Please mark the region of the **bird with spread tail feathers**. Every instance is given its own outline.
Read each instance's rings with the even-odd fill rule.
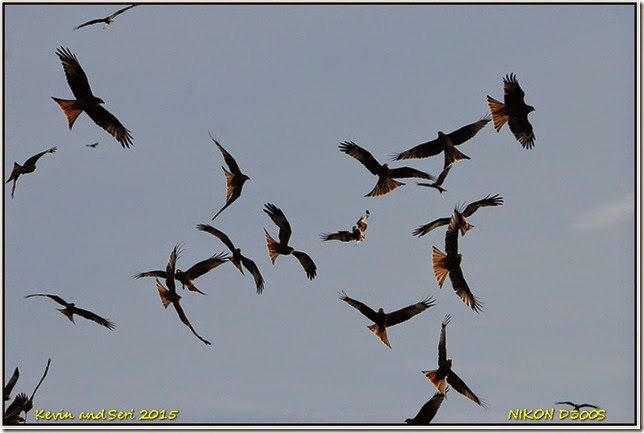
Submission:
[[[536,109],[524,102],[525,93],[521,88],[515,74],[511,73],[503,78],[504,88],[504,103],[501,102],[487,95],[487,100],[495,129],[499,132],[502,126],[507,122],[511,131],[524,149],[532,149],[536,138],[534,134],[532,126],[528,119],[528,114]]]
[[[210,137],[220,150],[227,165],[230,171],[227,170],[222,166],[226,179],[226,204],[212,217],[212,221],[225,209],[241,196],[243,186],[246,181],[251,179],[248,176],[242,173],[236,161],[219,143],[209,131]]]
[[[435,301],[431,296],[424,299],[417,303],[389,313],[385,313],[382,307],[376,312],[365,304],[349,297],[343,290],[340,294],[340,299],[346,302],[359,311],[365,316],[375,323],[367,328],[374,333],[379,338],[382,343],[391,349],[386,330],[387,328],[408,320],[418,314],[435,305]]]
[[[75,324],[73,315],[76,314],[87,319],[95,322],[111,330],[115,327],[114,323],[90,311],[76,307],[74,303],[69,303],[57,295],[45,294],[33,294],[25,296],[25,298],[36,297],[48,297],[66,308],[62,309],[56,309],[68,318],[71,322]]]
[[[132,5],[121,9],[109,16],[104,18],[93,19],[75,27],[74,30],[77,30],[83,27],[99,23],[104,23],[104,29],[108,27],[114,20],[117,16],[126,11],[138,5]]]
[[[430,180],[435,180],[434,176],[416,169],[408,167],[390,168],[387,163],[381,164],[374,158],[370,152],[350,141],[344,141],[339,146],[339,150],[354,158],[364,165],[370,172],[378,177],[378,181],[374,187],[365,197],[371,197],[380,196],[388,193],[396,188],[405,184],[394,179],[397,178],[420,178]]]
[[[481,207],[498,206],[503,204],[503,198],[497,194],[492,196],[489,195],[482,199],[474,202],[460,209],[458,207],[453,211],[459,215],[458,221],[459,225],[458,227],[463,237],[469,229],[475,227],[467,222],[466,218],[471,216],[475,211]],[[428,233],[432,230],[438,227],[449,224],[452,218],[451,216],[444,218],[440,218],[419,227],[412,232],[413,235],[420,237]]]
[[[64,71],[69,86],[76,99],[74,100],[61,99],[53,97],[52,98],[59,106],[65,115],[68,122],[70,131],[75,121],[83,111],[99,126],[104,129],[109,133],[125,148],[129,148],[132,143],[132,137],[129,130],[124,127],[114,115],[101,106],[105,102],[100,98],[94,96],[91,89],[86,75],[79,63],[75,55],[68,49],[60,47],[56,52],[63,66]]]
[[[264,211],[279,228],[279,242],[273,239],[268,232],[264,229],[269,257],[273,264],[279,255],[292,255],[296,257],[304,269],[308,278],[312,281],[316,276],[317,268],[310,256],[303,252],[296,250],[290,246],[288,244],[292,231],[289,223],[281,209],[270,203],[266,203]]]
[[[35,171],[37,160],[47,153],[54,153],[57,151],[57,147],[53,147],[30,157],[21,165],[15,162],[11,173],[6,183],[13,182],[11,193],[11,197],[13,200],[16,186],[19,176],[25,174],[31,173]]]
[[[481,401],[452,369],[452,359],[447,359],[446,340],[446,327],[452,317],[448,314],[444,319],[441,326],[441,331],[438,349],[438,369],[426,371],[422,371],[431,383],[437,388],[439,392],[445,394],[446,390],[446,381],[454,389],[461,394],[478,404],[483,405]]]
[[[458,237],[459,233],[458,229],[460,216],[455,212],[449,224],[445,237],[445,253],[443,253],[434,246],[432,248],[432,261],[434,274],[441,289],[447,275],[449,275],[453,289],[462,301],[469,307],[478,313],[482,310],[482,305],[478,298],[473,295],[467,283],[464,278],[460,265],[462,259],[462,255],[458,253]]]
[[[365,213],[356,223],[357,224],[353,226],[351,231],[340,231],[333,233],[324,233],[320,236],[323,241],[336,240],[343,242],[348,242],[355,241],[356,244],[361,242],[365,237],[364,233],[367,229],[367,225],[366,221],[370,214],[368,209]]]
[[[423,405],[416,416],[410,419],[409,418],[405,420],[405,423],[411,425],[428,425],[433,419],[437,413],[443,401],[446,397],[447,392],[449,392],[449,387],[445,387],[445,393],[437,392],[432,396],[432,398]]]
[[[244,276],[244,272],[242,266],[246,268],[252,275],[255,281],[257,294],[261,294],[263,292],[264,284],[264,280],[259,270],[254,261],[246,257],[242,254],[241,249],[236,247],[225,233],[207,224],[197,224],[197,229],[211,234],[219,239],[228,247],[233,256],[228,259]]]

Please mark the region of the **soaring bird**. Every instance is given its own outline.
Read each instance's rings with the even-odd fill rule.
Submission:
[[[89,320],[91,320],[111,330],[116,326],[112,322],[90,311],[76,307],[74,303],[69,303],[57,295],[45,294],[33,294],[25,296],[25,298],[36,297],[34,296],[48,297],[66,308],[63,309],[56,309],[64,315],[73,323],[75,323],[73,315],[76,314]]]
[[[125,148],[129,148],[132,143],[132,137],[129,130],[124,127],[114,115],[101,106],[105,102],[100,98],[94,96],[91,89],[86,75],[79,63],[75,55],[68,49],[60,47],[56,52],[62,64],[69,87],[77,100],[69,100],[52,97],[62,110],[67,118],[69,129],[71,130],[74,123],[80,114],[84,111],[96,124],[104,129],[113,136]]]
[[[439,391],[444,394],[446,391],[446,382],[455,390],[478,404],[483,405],[480,400],[460,378],[452,369],[452,359],[447,359],[446,338],[446,326],[450,321],[451,317],[448,313],[445,317],[442,323],[441,331],[438,349],[438,369],[421,372],[425,375]]]
[[[487,95],[487,100],[495,129],[499,132],[502,126],[507,122],[511,131],[522,146],[526,149],[531,149],[534,145],[535,137],[532,126],[528,119],[528,114],[536,109],[524,102],[525,93],[521,88],[515,74],[512,73],[503,78],[504,88],[504,104]]]
[[[431,180],[435,180],[434,176],[416,169],[408,167],[389,168],[388,164],[381,164],[374,158],[370,152],[350,141],[344,141],[339,146],[339,150],[351,156],[360,162],[373,174],[379,177],[376,185],[365,197],[381,196],[404,184],[404,183],[395,180],[395,178],[419,178]]]
[[[6,183],[8,183],[13,180],[13,183],[11,193],[11,197],[13,200],[16,186],[19,176],[25,174],[31,173],[35,171],[36,167],[36,163],[38,159],[47,153],[53,153],[57,151],[57,147],[53,147],[31,157],[25,161],[23,165],[21,165],[16,162],[14,164],[12,172]]]
[[[189,291],[194,291],[203,295],[206,295],[196,287],[193,280],[203,275],[213,269],[226,262],[229,258],[224,252],[216,254],[207,259],[201,261],[197,263],[184,272],[180,269],[175,270],[175,279],[179,281],[184,289],[187,287]],[[166,272],[163,270],[155,270],[137,274],[133,277],[137,279],[144,277],[149,277],[166,278]]]
[[[230,171],[226,170],[222,165],[226,179],[226,185],[227,189],[226,194],[226,203],[215,215],[212,219],[213,220],[225,209],[240,197],[244,183],[251,178],[242,173],[236,161],[220,144],[209,131],[210,137],[220,150]]]
[[[374,333],[379,338],[382,343],[391,348],[387,335],[386,329],[397,324],[405,321],[433,306],[435,302],[431,296],[424,299],[417,303],[389,313],[385,313],[382,307],[377,312],[361,302],[351,298],[343,291],[341,294],[340,299],[346,302],[359,311],[365,316],[375,323],[367,328]]]
[[[127,7],[126,7],[117,11],[108,17],[95,19],[88,21],[74,28],[75,31],[83,27],[99,23],[104,23],[104,28],[111,24],[118,15],[138,5],[132,5]]]
[[[480,200],[473,202],[460,210],[455,209],[455,213],[459,214],[458,222],[461,233],[464,236],[468,230],[469,230],[475,226],[468,223],[466,218],[471,216],[475,211],[481,207],[494,206],[498,206],[503,204],[503,198],[497,194],[492,196],[489,195]],[[451,216],[444,218],[440,218],[431,222],[421,226],[414,230],[412,235],[420,237],[428,233],[432,230],[438,227],[449,224],[451,220]]]
[[[51,362],[51,358],[49,358],[47,364],[46,368],[39,382],[35,388],[32,394],[22,407],[22,409],[25,413],[25,421],[27,418],[28,413],[33,407],[33,399],[38,389],[45,378],[48,372],[49,367]]]
[[[440,174],[435,182],[431,183],[421,183],[417,182],[417,185],[427,187],[431,187],[437,189],[441,194],[446,190],[442,185],[450,170],[452,166],[453,165],[448,165],[448,166],[444,168]]]
[[[423,143],[403,152],[394,155],[395,160],[426,158],[444,152],[444,169],[457,161],[470,158],[459,151],[455,147],[473,138],[491,119],[488,117],[484,117],[476,122],[475,122],[462,127],[448,134],[438,131],[438,136],[436,139]]]
[[[199,224],[197,227],[198,230],[208,232],[219,239],[228,247],[233,256],[228,259],[243,275],[244,273],[242,266],[246,268],[252,275],[255,281],[257,294],[261,294],[264,287],[264,280],[259,270],[254,261],[244,256],[239,248],[235,246],[227,235],[219,230],[207,224]]]
[[[449,224],[445,237],[445,254],[433,246],[432,261],[434,274],[441,289],[447,275],[449,274],[453,289],[465,304],[476,312],[480,312],[481,308],[481,302],[472,293],[467,283],[464,278],[460,265],[462,259],[462,255],[458,253],[458,240],[459,214],[454,213],[452,219]]]
[[[19,377],[19,371],[18,367],[16,367],[11,377],[7,383],[4,387],[3,392],[3,397],[4,401],[7,401],[11,399],[11,393]]]
[[[162,285],[157,278],[156,281],[157,290],[164,306],[165,307],[171,303],[172,303],[180,319],[192,332],[196,337],[207,345],[212,344],[200,336],[195,330],[189,321],[185,313],[180,304],[181,296],[176,292],[175,281],[175,271],[176,261],[179,254],[179,245],[176,245],[171,253],[170,258],[166,267],[166,275],[165,280],[167,288]]]
[[[585,407],[588,407],[596,409],[600,408],[596,406],[588,403],[579,404],[569,401],[562,401],[560,402],[556,402],[555,404],[559,405],[563,405],[563,404],[572,406],[573,410],[577,410],[578,412],[581,408]]]
[[[411,425],[428,425],[432,421],[439,409],[443,401],[446,397],[446,393],[449,391],[449,387],[446,387],[445,394],[438,392],[435,393],[432,398],[423,405],[416,416],[414,418],[405,420],[405,423]]]
[[[361,242],[365,237],[364,232],[367,228],[367,224],[366,221],[370,214],[368,210],[366,210],[365,215],[360,218],[353,227],[351,231],[340,231],[333,233],[323,233],[320,238],[324,241],[334,240],[338,240],[342,242],[346,242],[355,241],[356,244]]]
[[[86,147],[95,148],[99,145],[99,142],[95,142],[97,143],[87,144],[85,145]]]
[[[310,256],[303,252],[296,250],[290,246],[288,244],[292,231],[289,223],[281,209],[272,204],[267,203],[264,210],[275,224],[279,227],[279,242],[273,239],[268,232],[264,229],[269,257],[270,257],[273,264],[279,255],[292,255],[296,257],[304,269],[309,279],[313,280],[316,275],[317,268]]]

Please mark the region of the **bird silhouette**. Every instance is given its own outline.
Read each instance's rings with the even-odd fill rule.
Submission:
[[[87,147],[94,148],[96,148],[99,144],[97,141],[96,143],[88,144],[84,145]]]
[[[434,188],[438,190],[441,194],[447,190],[442,186],[444,181],[448,174],[451,169],[452,165],[448,165],[448,166],[444,168],[440,174],[435,182],[431,183],[427,183],[417,182],[417,185],[421,186]]]
[[[19,371],[18,367],[16,367],[11,377],[7,383],[4,387],[3,391],[3,395],[4,401],[7,401],[11,399],[11,393],[19,377]]]
[[[441,331],[438,349],[438,369],[426,371],[421,371],[441,393],[445,394],[446,390],[446,382],[455,390],[478,404],[483,405],[481,401],[452,369],[452,360],[447,358],[446,339],[446,328],[452,317],[448,314],[444,319],[441,326]]]
[[[303,252],[296,250],[290,246],[288,244],[292,231],[289,223],[281,209],[272,204],[267,203],[264,210],[275,224],[279,227],[279,242],[273,239],[268,232],[264,229],[269,257],[273,264],[279,255],[292,255],[296,257],[304,269],[308,278],[312,280],[316,277],[317,268],[310,256]]]
[[[227,189],[226,194],[226,203],[215,215],[212,219],[213,220],[225,209],[241,196],[243,186],[246,181],[250,179],[248,176],[242,173],[236,161],[220,144],[213,136],[210,132],[210,137],[220,150],[230,171],[226,170],[222,165],[226,179],[226,185]]]
[[[51,358],[49,358],[47,364],[46,368],[39,382],[35,388],[32,394],[29,398],[24,404],[22,408],[22,409],[25,413],[25,418],[24,416],[25,421],[26,421],[28,413],[33,407],[33,399],[38,389],[45,378],[48,372],[51,361]]]
[[[461,234],[463,235],[474,226],[468,223],[467,218],[471,216],[477,210],[482,207],[495,206],[503,205],[503,198],[497,194],[493,196],[489,195],[482,199],[474,202],[460,209],[458,207],[453,211],[459,215],[458,221]],[[440,218],[419,227],[412,232],[413,235],[420,237],[428,233],[432,230],[438,227],[449,224],[452,218],[451,217]]]
[[[25,298],[36,297],[48,297],[66,308],[62,309],[56,309],[68,318],[74,324],[74,314],[78,315],[94,322],[111,330],[116,326],[112,322],[90,311],[76,307],[74,303],[69,303],[57,295],[45,294],[33,294],[25,296]]]
[[[35,171],[37,160],[47,153],[53,153],[57,151],[57,147],[52,147],[29,158],[21,165],[14,161],[13,169],[6,183],[13,182],[11,193],[11,197],[13,200],[17,182],[20,175],[31,173]]]
[[[243,275],[244,273],[242,266],[246,268],[250,272],[254,279],[256,286],[256,290],[257,294],[261,294],[264,287],[264,280],[259,270],[254,261],[244,256],[239,248],[235,246],[227,235],[221,231],[207,224],[198,224],[197,229],[211,234],[219,239],[228,247],[233,256],[228,259]]]
[[[394,179],[397,178],[419,178],[431,180],[435,180],[434,176],[416,169],[408,167],[390,168],[387,163],[381,164],[374,158],[370,152],[350,141],[344,141],[339,146],[339,150],[351,156],[360,162],[373,174],[378,176],[378,180],[374,188],[364,196],[369,197],[381,196],[388,193],[400,186],[405,184]]]
[[[557,402],[554,404],[561,405],[569,405],[573,407],[573,410],[577,410],[578,412],[581,408],[585,407],[588,407],[596,409],[600,408],[596,406],[588,403],[579,404],[569,401],[560,401],[562,402]]]
[[[360,218],[353,227],[351,231],[340,231],[332,233],[325,233],[321,234],[321,239],[324,241],[334,240],[338,240],[342,242],[348,242],[355,241],[356,244],[361,242],[365,237],[364,232],[367,228],[367,224],[366,221],[370,214],[368,210],[366,210],[365,215]]]
[[[103,28],[107,28],[114,20],[117,16],[126,11],[138,5],[132,5],[121,9],[109,16],[104,18],[93,19],[75,27],[74,30],[77,30],[83,27],[99,23],[105,23]]]
[[[522,146],[526,149],[532,149],[536,138],[534,134],[532,126],[528,119],[528,114],[536,109],[524,102],[525,93],[521,88],[515,74],[511,73],[503,78],[504,88],[504,104],[488,95],[487,100],[495,129],[499,132],[502,126],[507,122],[511,131]]]
[[[74,123],[80,114],[84,111],[96,124],[104,129],[109,133],[125,148],[129,148],[132,143],[132,137],[129,130],[124,127],[114,115],[101,106],[105,102],[100,98],[94,96],[91,89],[86,75],[79,63],[75,55],[68,49],[60,47],[56,52],[62,64],[69,87],[77,100],[68,100],[51,97],[59,106],[67,118],[69,129],[71,130]]]
[[[3,416],[3,425],[16,425],[23,424],[26,420],[20,415],[22,412],[24,407],[28,400],[28,396],[24,393],[18,393],[10,405],[5,410]]]
[[[446,386],[445,393],[437,392],[432,396],[432,398],[423,405],[416,416],[414,418],[405,420],[405,423],[411,425],[428,425],[433,419],[437,413],[443,401],[446,397],[447,392],[449,392],[449,387]]]
[[[378,337],[382,343],[391,348],[386,331],[387,328],[403,322],[433,306],[435,302],[431,296],[424,299],[417,303],[389,313],[385,313],[382,307],[376,312],[365,304],[350,297],[343,291],[340,295],[340,299],[346,302],[359,311],[365,316],[375,323],[367,327]]]

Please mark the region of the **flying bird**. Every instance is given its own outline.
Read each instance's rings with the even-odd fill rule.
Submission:
[[[338,240],[342,242],[348,242],[355,241],[356,244],[361,242],[365,237],[364,232],[367,228],[367,224],[366,221],[370,214],[368,210],[366,210],[365,215],[360,218],[353,227],[351,231],[340,231],[333,233],[323,233],[320,238],[324,241],[334,240]]]
[[[560,401],[562,402],[557,402],[554,404],[561,405],[569,405],[573,407],[573,410],[577,410],[578,412],[581,408],[585,407],[588,407],[596,409],[600,408],[596,406],[588,403],[579,404],[569,401]]]
[[[114,115],[101,106],[105,102],[100,98],[94,96],[91,89],[86,75],[79,63],[75,55],[68,49],[60,47],[56,52],[63,66],[64,71],[69,87],[77,100],[69,100],[52,97],[64,113],[67,119],[70,131],[74,123],[80,114],[84,111],[96,124],[104,129],[109,133],[125,148],[129,148],[132,143],[132,137],[129,130],[124,127]]]
[[[107,26],[111,24],[117,16],[126,11],[138,5],[132,5],[127,7],[126,7],[117,11],[108,17],[95,19],[88,21],[74,28],[75,31],[83,27],[99,23],[105,23],[103,28],[107,28]]]
[[[511,73],[503,78],[504,88],[504,104],[487,95],[487,100],[495,130],[499,132],[502,126],[507,122],[511,131],[522,146],[526,149],[532,149],[536,138],[534,134],[532,126],[528,119],[528,114],[536,109],[524,102],[525,93],[521,88],[515,74]]]
[[[423,405],[416,416],[414,418],[405,420],[405,423],[411,425],[428,425],[432,421],[439,409],[443,401],[446,397],[446,393],[449,391],[449,387],[446,387],[445,394],[438,392],[435,393],[432,398]]]
[[[442,187],[442,185],[450,170],[452,166],[453,165],[448,165],[448,166],[444,168],[440,174],[435,182],[431,183],[421,183],[417,182],[417,185],[427,187],[431,187],[436,189],[442,194],[446,189]]]
[[[446,338],[446,325],[451,321],[451,317],[448,313],[445,317],[442,323],[441,331],[438,349],[438,369],[426,371],[421,371],[441,393],[445,394],[446,390],[446,382],[455,390],[478,404],[483,405],[480,400],[460,378],[452,369],[452,359],[447,359]]]
[[[210,137],[220,150],[230,171],[226,170],[222,165],[226,179],[226,185],[227,189],[226,194],[226,203],[215,215],[212,219],[213,220],[225,209],[241,196],[243,186],[246,181],[250,179],[248,176],[242,173],[236,161],[220,144],[209,131]]]
[[[43,375],[34,390],[31,396],[24,404],[21,410],[25,412],[25,421],[27,418],[28,413],[33,407],[33,399],[38,389],[45,378],[48,372],[49,367],[51,362],[51,358],[49,358],[47,364],[46,368]]]
[[[381,164],[374,158],[370,152],[350,141],[344,141],[339,146],[339,150],[351,156],[360,162],[373,174],[379,177],[376,186],[364,197],[373,197],[383,195],[404,184],[394,179],[396,178],[419,178],[431,180],[435,180],[434,176],[416,169],[408,167],[390,168],[387,163]]]
[[[194,280],[222,264],[226,262],[229,258],[224,252],[216,254],[207,259],[201,261],[192,266],[186,272],[178,268],[175,272],[175,279],[179,281],[185,290],[186,286],[189,290],[205,295],[205,293],[199,290],[194,284]],[[149,277],[166,278],[166,271],[162,270],[155,270],[137,274],[133,278],[140,279],[138,278]]]
[[[467,283],[464,278],[460,265],[462,259],[462,255],[458,253],[458,230],[460,215],[454,212],[452,219],[449,224],[445,237],[445,254],[433,246],[432,261],[434,274],[441,289],[447,275],[449,275],[453,289],[465,304],[476,312],[480,312],[481,308],[481,302],[472,293]]]
[[[166,308],[171,302],[174,307],[180,319],[192,332],[196,337],[207,345],[211,344],[210,342],[199,335],[192,326],[180,304],[181,296],[176,291],[175,280],[174,276],[175,272],[176,261],[179,254],[179,245],[176,245],[171,253],[170,258],[166,267],[166,275],[165,280],[167,288],[163,286],[161,282],[157,279],[155,279],[158,292],[163,304]]]
[[[13,167],[12,172],[6,183],[13,182],[11,193],[11,197],[13,200],[16,186],[19,176],[25,174],[31,173],[35,171],[38,159],[47,153],[53,153],[57,151],[57,147],[53,147],[28,158],[22,166],[15,161]]]
[[[63,309],[56,309],[68,318],[71,322],[75,324],[73,315],[76,314],[87,319],[95,322],[111,330],[116,326],[112,322],[90,311],[76,307],[74,303],[69,303],[57,295],[45,294],[33,294],[25,296],[25,298],[36,297],[34,296],[48,297],[66,308]]]
[[[19,377],[19,371],[18,367],[16,367],[11,377],[7,383],[4,387],[3,391],[3,395],[4,401],[7,401],[11,399],[11,393]]]
[[[256,290],[257,294],[261,294],[264,287],[264,280],[255,262],[243,255],[240,249],[235,246],[227,235],[219,230],[207,224],[198,224],[197,229],[211,234],[219,239],[228,247],[233,256],[228,259],[243,275],[244,273],[242,266],[246,268],[250,272],[254,279],[256,286]]]
[[[444,168],[460,160],[470,158],[456,149],[455,147],[473,138],[491,119],[488,117],[484,117],[476,122],[469,124],[447,134],[438,130],[438,136],[436,139],[423,143],[403,152],[394,155],[394,160],[414,159],[425,158],[437,155],[444,151]]]
[[[86,147],[95,148],[99,145],[99,142],[95,142],[97,143],[87,144],[85,145]]]
[[[3,425],[14,425],[23,424],[25,421],[25,419],[19,415],[23,412],[23,408],[26,404],[28,400],[28,396],[24,393],[19,393],[12,402],[7,408],[4,412],[3,419]]]
[[[503,205],[503,198],[497,194],[492,196],[488,195],[482,199],[472,203],[461,209],[462,210],[455,209],[455,211],[459,216],[458,220],[460,233],[464,236],[468,230],[469,230],[475,226],[468,223],[466,218],[471,216],[478,209],[482,207],[495,206]],[[412,235],[420,237],[428,233],[435,228],[449,224],[451,220],[451,216],[444,218],[440,218],[431,222],[421,226],[414,230]]]
[[[361,302],[351,298],[343,291],[341,294],[340,299],[346,302],[350,305],[355,308],[375,323],[367,328],[374,333],[380,340],[383,343],[391,349],[391,346],[388,340],[386,329],[390,327],[408,320],[418,314],[435,305],[435,302],[431,296],[424,299],[417,303],[389,313],[385,313],[382,307],[377,312]]]
[[[317,268],[310,256],[303,252],[296,250],[290,246],[288,244],[292,231],[289,223],[281,209],[272,204],[267,203],[264,210],[275,224],[279,227],[279,242],[273,239],[268,232],[264,229],[269,257],[270,257],[273,264],[279,255],[292,255],[296,257],[304,269],[308,278],[312,281],[316,275]]]

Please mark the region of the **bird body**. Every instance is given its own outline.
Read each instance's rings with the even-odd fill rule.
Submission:
[[[223,156],[225,161],[228,166],[229,170],[222,166],[226,180],[226,204],[213,216],[212,221],[225,209],[241,196],[243,186],[246,181],[251,179],[248,176],[242,173],[236,161],[221,145],[214,137],[213,135],[209,133],[211,139],[216,144]]]
[[[352,228],[351,231],[340,231],[333,233],[324,233],[320,236],[323,241],[338,240],[342,242],[346,242],[355,241],[356,244],[362,242],[365,237],[364,232],[367,228],[367,224],[366,221],[370,214],[368,210],[367,210],[364,216],[361,217]]]
[[[109,16],[104,18],[93,19],[75,27],[74,30],[77,30],[83,27],[99,23],[103,23],[104,27],[102,28],[107,28],[114,20],[118,15],[138,5],[132,5],[121,9]]]
[[[507,75],[503,78],[504,88],[504,101],[503,103],[487,95],[487,100],[495,130],[499,132],[502,126],[507,122],[511,131],[522,146],[526,149],[532,149],[536,138],[534,134],[532,126],[528,119],[528,114],[536,109],[524,102],[525,93],[521,88],[515,74],[512,73]]]
[[[446,396],[446,394],[449,390],[449,386],[445,389],[445,393],[437,392],[433,395],[433,397],[422,406],[418,413],[414,418],[405,420],[405,423],[411,425],[428,425],[432,421]]]
[[[11,193],[11,197],[13,200],[17,182],[20,175],[22,175],[34,172],[36,169],[36,163],[41,157],[47,153],[54,153],[57,151],[57,147],[52,147],[29,158],[21,165],[14,161],[13,169],[6,183],[13,182]]]

